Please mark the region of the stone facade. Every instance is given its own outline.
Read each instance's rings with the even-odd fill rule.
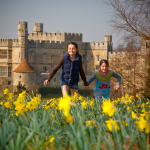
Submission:
[[[34,80],[36,84],[40,87],[44,86],[43,84],[45,79],[47,79],[49,73],[58,62],[64,54],[68,53],[66,49],[68,43],[73,41],[77,43],[79,47],[79,52],[82,56],[83,68],[86,74],[87,79],[91,77],[96,69],[98,69],[99,61],[101,59],[108,59],[109,52],[113,51],[112,50],[112,35],[104,35],[104,42],[97,43],[82,42],[82,33],[64,33],[66,32],[61,33],[57,32],[58,33],[43,33],[43,23],[34,23],[34,33],[28,33],[28,29],[27,24],[29,23],[20,21],[18,23],[18,39],[0,39],[0,80],[1,94],[3,93],[2,89],[6,88],[14,92],[19,81],[25,83],[27,88],[30,87]],[[26,73],[19,73],[13,72],[21,63],[25,59],[35,72],[34,74]],[[52,80],[47,86],[60,86],[60,79],[61,67],[55,75]],[[80,79],[79,88],[83,88],[83,83]]]

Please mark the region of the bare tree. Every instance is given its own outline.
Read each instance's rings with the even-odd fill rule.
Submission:
[[[139,43],[137,44],[141,43],[141,38],[145,39],[146,40],[150,40],[150,36],[148,36],[150,33],[150,1],[148,0],[106,0],[108,1],[104,1],[113,8],[112,18],[109,23],[117,33],[123,33],[125,41],[126,40],[134,40],[134,42]]]
[[[150,0],[106,0],[108,1],[104,1],[113,8],[112,18],[109,22],[110,26],[112,26],[112,27],[116,33],[120,34],[121,32],[123,35],[124,43],[126,43],[126,48],[124,52],[123,53],[121,52],[115,56],[112,57],[108,59],[110,59],[110,63],[111,69],[112,69],[122,76],[122,83],[124,90],[121,91],[124,93],[129,93],[135,95],[136,92],[144,90],[145,86],[143,83],[147,80],[147,76],[148,64],[150,61]]]

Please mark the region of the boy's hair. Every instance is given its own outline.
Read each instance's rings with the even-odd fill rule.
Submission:
[[[100,67],[104,62],[107,66],[108,68],[109,66],[109,62],[107,60],[103,59],[102,58],[99,64]]]
[[[78,44],[74,42],[70,42],[69,44],[68,42],[67,49],[68,52],[68,46],[71,44],[75,46],[77,50],[77,54],[81,57],[82,57],[79,53]]]

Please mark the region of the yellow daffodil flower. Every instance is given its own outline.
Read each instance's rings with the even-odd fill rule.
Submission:
[[[108,130],[112,132],[112,130],[115,130],[116,131],[120,129],[120,128],[116,122],[114,120],[110,119],[110,120],[105,121],[106,125],[108,129]]]
[[[115,112],[116,112],[116,108],[114,107],[110,101],[104,101],[102,107],[102,113],[104,113],[108,115],[110,117],[112,117]]]

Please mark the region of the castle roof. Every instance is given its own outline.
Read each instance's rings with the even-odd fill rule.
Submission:
[[[28,63],[27,62],[25,58],[22,62],[13,72],[22,73],[26,73],[35,72],[35,69],[34,71]]]

